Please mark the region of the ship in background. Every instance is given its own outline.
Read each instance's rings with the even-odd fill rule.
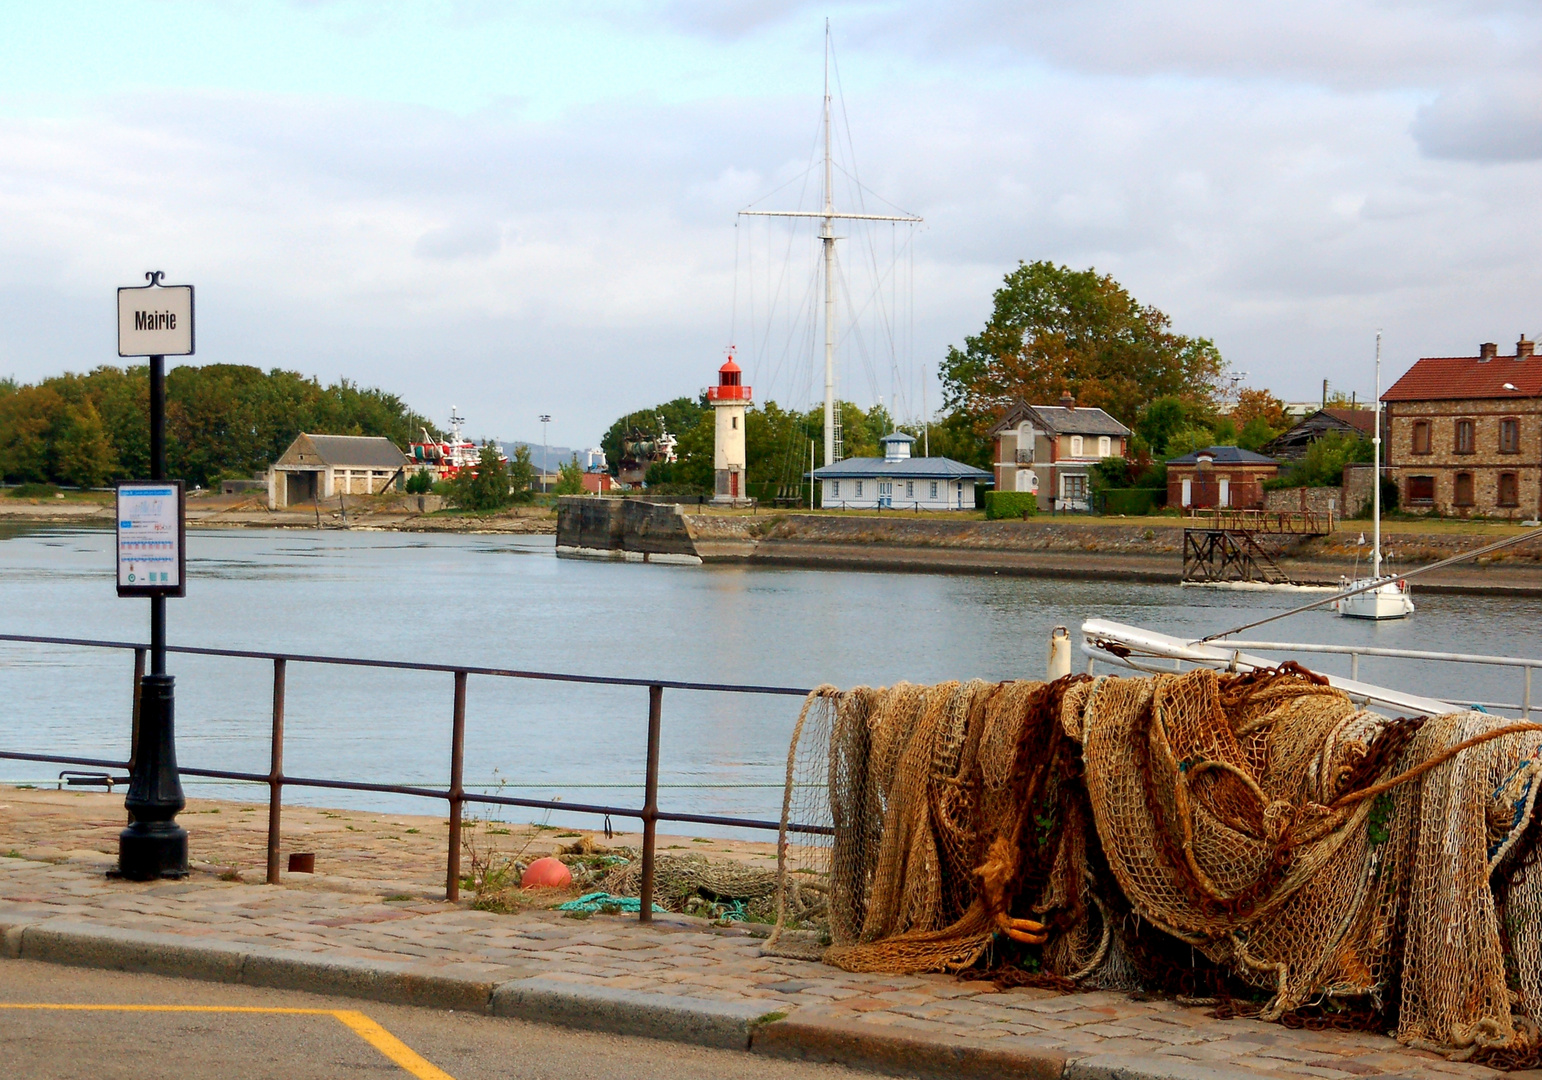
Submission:
[[[419,469],[426,469],[436,482],[453,480],[463,470],[474,471],[480,460],[482,446],[462,436],[462,427],[465,420],[452,405],[447,437],[436,440],[426,429],[422,430],[423,440],[410,443],[408,456]],[[499,458],[506,466],[508,459],[500,449]]]

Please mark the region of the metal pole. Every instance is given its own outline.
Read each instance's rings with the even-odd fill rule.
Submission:
[[[824,109],[823,113],[824,171],[823,175],[824,215],[821,232],[824,274],[824,344],[825,362],[824,385],[824,463],[827,467],[835,462],[835,364],[834,317],[835,291],[833,285],[834,251],[835,238],[833,232],[833,186],[831,148],[831,99],[829,85],[829,24],[826,28]]]
[[[649,689],[649,714],[644,806],[642,810],[643,840],[639,919],[642,923],[651,923],[655,876],[656,826],[658,815],[658,775],[661,716],[662,685],[651,685]]]
[[[1523,712],[1522,719],[1529,721],[1532,710],[1531,706],[1532,674],[1532,667],[1524,668],[1523,700],[1522,698]]]
[[[1357,652],[1352,652],[1350,666],[1350,678],[1355,681],[1359,681],[1359,670],[1360,654]]]
[[[447,901],[457,901],[460,896],[461,834],[463,799],[464,795],[463,778],[465,707],[467,675],[463,670],[454,673],[454,697],[452,735],[451,777],[449,790],[450,812],[446,889]]]
[[[166,673],[165,597],[151,597],[150,674],[140,680],[140,722],[133,759],[134,767],[125,804],[132,821],[120,835],[118,875],[131,880],[149,880],[162,877],[184,878],[188,872],[187,832],[174,821],[186,804],[176,761],[174,725],[174,679]],[[166,480],[164,356],[149,356],[150,480]]]
[[[274,659],[270,768],[268,781],[270,789],[268,824],[266,883],[273,885],[280,884],[281,814],[286,672],[286,659]]]
[[[134,650],[135,655],[132,694],[131,742],[128,768],[131,774],[134,770],[137,752],[140,726],[142,681],[145,674],[146,649],[137,646]]]

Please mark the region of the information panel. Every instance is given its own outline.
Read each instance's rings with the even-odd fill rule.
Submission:
[[[124,287],[118,290],[119,357],[194,354],[194,298],[192,285]]]
[[[117,486],[117,590],[119,596],[185,596],[185,552],[184,493],[182,481],[124,481]]]

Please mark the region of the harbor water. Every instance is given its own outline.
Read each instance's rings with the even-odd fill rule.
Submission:
[[[1302,594],[1010,577],[610,563],[556,559],[552,537],[231,529],[189,532],[188,596],[168,601],[169,643],[591,674],[803,687],[1044,677],[1047,634],[1096,615],[1186,637],[1211,633],[1303,602]],[[640,806],[648,706],[646,689],[471,677],[468,692],[465,762],[468,787],[534,798]],[[287,674],[286,771],[289,775],[441,786],[448,781],[452,677],[446,674],[291,664]],[[660,804],[664,810],[776,818],[788,742],[801,703],[799,698],[664,691]],[[129,743],[132,653],[0,643],[0,744],[4,749],[122,759]],[[0,630],[13,633],[136,641],[147,639],[148,602],[115,597],[109,530],[10,525],[0,532]],[[1364,623],[1312,611],[1248,633],[1249,638],[1538,656],[1540,600],[1420,594],[1416,616],[1398,623]],[[184,766],[267,772],[273,668],[264,661],[172,655],[179,757]],[[1520,700],[1520,675],[1513,671],[1364,658],[1360,678],[1453,701]],[[291,788],[289,801],[441,815],[444,803],[407,797]],[[40,782],[54,777],[59,767],[0,761],[0,780]],[[190,782],[189,794],[263,800],[263,787]],[[1302,657],[1320,670],[1348,674],[1348,657]],[[596,827],[595,819],[557,813],[550,822]],[[512,819],[541,819],[540,811],[507,810]]]

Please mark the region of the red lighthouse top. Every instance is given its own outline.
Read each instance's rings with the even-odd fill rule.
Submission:
[[[707,395],[709,401],[714,403],[723,402],[727,403],[746,402],[751,401],[751,387],[741,384],[742,370],[733,358],[733,350],[730,348],[728,359],[719,370],[719,382],[717,386],[708,388]]]

